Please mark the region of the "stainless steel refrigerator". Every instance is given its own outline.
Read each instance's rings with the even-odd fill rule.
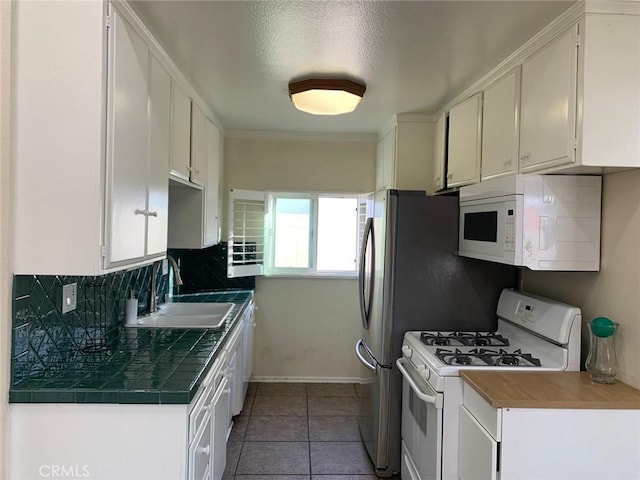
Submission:
[[[373,462],[378,476],[390,476],[400,471],[400,436],[402,379],[394,361],[401,356],[401,346],[404,333],[411,330],[442,330],[489,331],[497,328],[496,308],[499,295],[503,288],[515,286],[516,272],[513,267],[456,256],[458,241],[458,196],[427,197],[424,192],[387,190],[371,194],[367,200],[367,217],[360,256],[359,292],[362,321],[362,334],[355,347],[356,354],[363,366],[363,378],[367,379],[361,386],[359,421],[362,439]]]

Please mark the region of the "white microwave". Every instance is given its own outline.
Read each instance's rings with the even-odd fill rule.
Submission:
[[[487,181],[460,189],[459,248],[458,255],[528,268],[532,270],[577,271],[598,271],[600,258],[601,194],[601,176],[554,175],[514,175]]]

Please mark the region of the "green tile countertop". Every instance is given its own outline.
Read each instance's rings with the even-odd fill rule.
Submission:
[[[222,329],[128,328],[123,325],[114,344],[108,351],[94,354],[80,363],[69,365],[54,374],[25,380],[11,387],[9,393],[9,403],[108,403],[131,404],[187,404],[191,402],[230,332],[253,297],[253,290],[235,290],[231,291],[191,294],[174,297],[173,302],[225,302],[234,303],[234,309]]]

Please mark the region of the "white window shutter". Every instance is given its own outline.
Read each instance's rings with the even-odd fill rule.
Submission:
[[[372,194],[362,194],[358,196],[358,232],[357,236],[356,257],[355,261],[356,265],[356,270],[360,269],[359,268],[360,254],[363,240],[365,227],[367,218],[367,201]]]
[[[264,256],[265,208],[265,192],[235,189],[230,189],[229,194],[228,262],[227,276],[231,278],[263,275]]]

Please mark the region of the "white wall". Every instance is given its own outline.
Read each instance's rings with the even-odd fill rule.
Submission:
[[[2,395],[0,399],[0,477],[5,478],[6,422],[7,402],[9,383],[9,374],[11,311],[11,271],[10,267],[12,230],[11,213],[11,152],[10,148],[11,78],[11,2],[0,1],[0,226],[0,360],[0,391]]]
[[[602,232],[601,243],[601,271],[596,273],[524,272],[524,289],[582,307],[584,322],[588,322],[598,316],[605,316],[620,324],[616,344],[620,372],[618,378],[636,388],[640,388],[640,170],[632,170],[604,176],[603,185]],[[582,361],[583,366],[588,350],[588,338],[587,327],[583,324],[583,338]]]
[[[353,346],[360,333],[360,321],[357,297],[357,280],[353,279],[266,278],[261,276],[256,283],[257,319],[253,374],[255,378],[308,381],[350,381],[360,377],[359,364],[353,352]],[[360,192],[372,191],[375,184],[375,165],[376,141],[365,137],[361,141],[267,138],[239,138],[234,136],[225,138],[224,168],[224,189],[234,188],[258,190]]]

